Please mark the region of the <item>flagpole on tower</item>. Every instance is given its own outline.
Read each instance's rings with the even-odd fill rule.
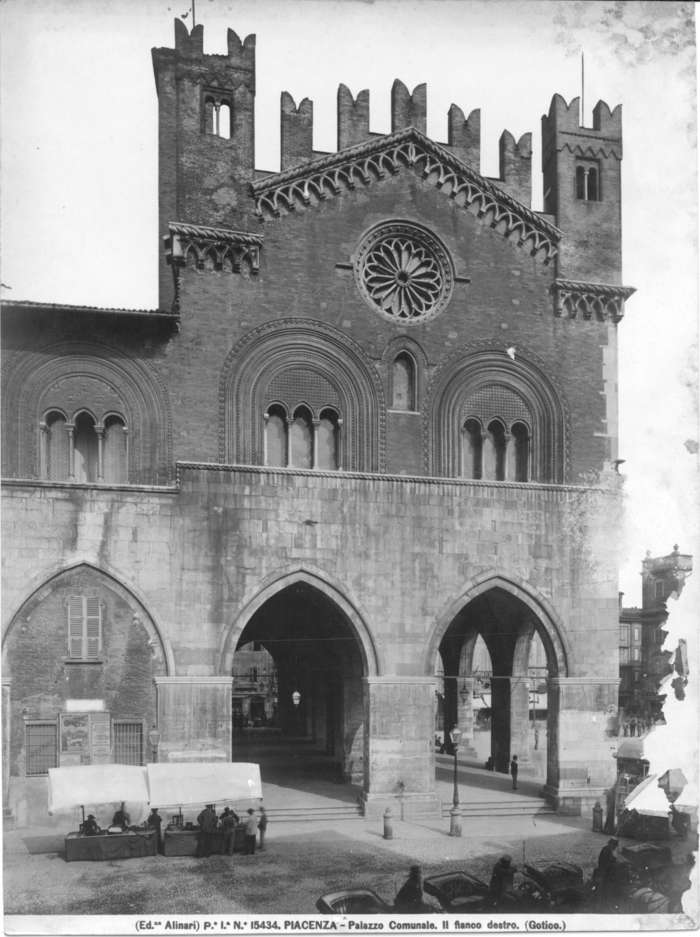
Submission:
[[[196,25],[196,19],[195,4],[196,0],[192,0],[192,23],[193,29]]]
[[[581,115],[580,126],[584,126],[585,122],[584,117],[585,113],[584,84],[584,54],[582,51],[581,70],[581,83],[582,87],[581,92]],[[193,1],[194,6],[194,0]]]

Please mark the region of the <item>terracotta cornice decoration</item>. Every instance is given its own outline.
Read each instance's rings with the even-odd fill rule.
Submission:
[[[409,127],[259,180],[249,186],[256,203],[256,212],[262,221],[315,203],[397,173],[404,168],[422,167],[423,177],[448,193],[458,204],[474,213],[494,228],[499,227],[505,237],[513,237],[534,256],[539,255],[546,265],[557,255],[557,245],[562,235],[561,231],[432,141],[414,127]]]
[[[221,270],[228,261],[233,272],[239,272],[242,261],[248,261],[251,273],[256,274],[259,270],[260,248],[263,242],[263,236],[225,229],[178,223],[169,223],[170,236],[165,238],[166,258],[169,264],[184,266],[187,262],[188,253],[193,256],[199,269],[203,269],[208,258],[212,260],[215,269]]]
[[[632,287],[557,279],[553,283],[551,289],[555,299],[554,311],[556,316],[570,318],[580,318],[590,320],[619,322],[624,317],[624,302],[637,290]]]

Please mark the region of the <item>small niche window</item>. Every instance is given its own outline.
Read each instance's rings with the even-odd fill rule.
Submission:
[[[230,139],[232,135],[232,110],[230,100],[208,92],[204,100],[204,125],[206,133],[215,136],[225,139]]]
[[[577,200],[594,201],[600,200],[599,189],[599,174],[597,164],[589,163],[578,163],[576,170],[576,177],[575,184],[576,196]]]
[[[654,598],[664,598],[664,584],[663,580],[656,580],[654,583]]]
[[[392,371],[392,409],[396,410],[416,412],[416,369],[414,359],[406,352],[402,352],[394,359]]]
[[[97,481],[99,473],[98,468],[98,442],[94,419],[88,413],[80,413],[75,422],[74,439],[74,470],[73,474],[76,482],[83,483],[92,483]]]
[[[51,481],[66,480],[69,475],[69,438],[67,428],[67,419],[62,413],[54,411],[48,414],[45,419],[40,425],[42,430],[42,457],[41,476]]]
[[[25,751],[26,755],[25,766],[27,776],[33,776],[48,775],[48,769],[58,767],[58,728],[56,722],[36,723],[25,724]]]
[[[69,657],[73,660],[96,660],[100,658],[102,639],[102,628],[101,605],[98,596],[70,596],[68,600],[68,623]]]
[[[269,466],[282,467],[287,467],[287,414],[283,407],[276,405],[270,407],[266,415],[265,422],[266,457],[265,464]]]
[[[115,721],[112,725],[112,737],[113,763],[119,764],[140,766],[144,764],[143,724],[139,722]]]

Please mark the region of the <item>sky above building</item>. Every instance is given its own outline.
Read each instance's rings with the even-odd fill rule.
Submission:
[[[390,132],[390,85],[399,77],[409,88],[428,83],[428,135],[438,142],[447,140],[447,111],[453,102],[463,110],[482,109],[482,174],[498,176],[498,140],[503,130],[533,134],[533,208],[542,209],[540,122],[556,92],[569,101],[582,93],[582,53],[585,57],[583,123],[590,127],[596,101],[623,105],[623,283],[637,288],[619,328],[620,449],[627,510],[620,586],[627,606],[641,604],[641,561],[645,554],[664,555],[678,542],[682,552],[698,555],[697,396],[697,195],[695,23],[692,2],[564,2],[505,0],[196,0],[196,22],[204,24],[204,52],[225,54],[227,28],[257,37],[256,166],[266,170],[279,170],[280,93],[287,90],[298,104],[306,96],[314,101],[314,149],[336,150],[336,93],[341,81],[354,93],[369,88],[372,132]],[[174,46],[173,19],[182,16],[192,26],[192,0],[6,0],[0,8],[2,85],[2,277],[4,298],[115,307],[156,308],[157,295],[157,102],[150,49]]]

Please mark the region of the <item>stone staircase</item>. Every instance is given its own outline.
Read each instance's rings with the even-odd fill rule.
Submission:
[[[524,796],[501,800],[471,801],[459,803],[463,818],[499,818],[503,817],[534,818],[556,816],[556,810],[543,799]],[[443,817],[448,817],[453,803],[443,803]]]
[[[271,823],[308,821],[351,820],[363,819],[363,812],[360,804],[342,803],[336,803],[328,806],[310,806],[266,807],[266,812]]]

